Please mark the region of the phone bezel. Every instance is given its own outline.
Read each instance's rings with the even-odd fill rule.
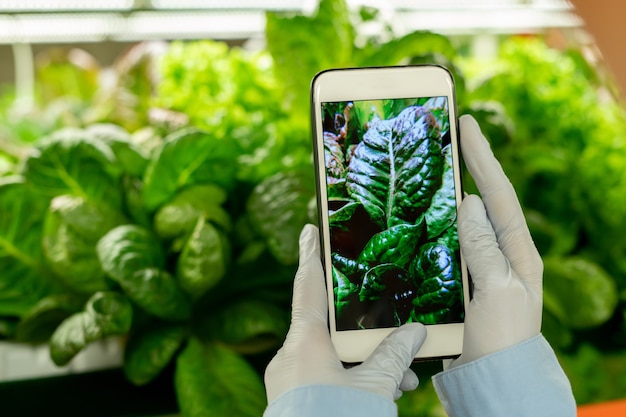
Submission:
[[[314,78],[311,85],[311,111],[313,128],[314,156],[316,171],[318,209],[322,255],[328,293],[330,334],[340,359],[345,362],[354,363],[364,361],[385,337],[396,328],[384,328],[360,330],[336,330],[333,284],[331,272],[330,253],[330,238],[328,212],[328,201],[326,189],[326,173],[324,161],[321,103],[326,102],[430,97],[447,96],[448,102],[457,209],[463,197],[461,181],[461,166],[455,91],[453,77],[447,69],[438,65],[410,65],[406,66],[333,69],[320,72]],[[449,358],[457,356],[461,353],[463,336],[463,323],[427,325],[427,337],[415,359]],[[469,302],[469,279],[465,262],[461,255],[461,269],[464,304],[466,310]]]

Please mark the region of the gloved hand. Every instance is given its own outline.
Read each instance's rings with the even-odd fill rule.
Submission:
[[[265,373],[265,384],[269,403],[282,394],[293,388],[314,384],[325,384],[347,386],[376,393],[393,400],[399,398],[404,390],[414,390],[418,384],[418,378],[409,367],[426,336],[425,327],[418,323],[404,325],[390,334],[377,348],[365,362],[346,370],[338,358],[330,338],[327,322],[328,302],[320,253],[319,234],[316,226],[306,225],[300,236],[300,251],[299,266],[294,282],[291,325],[284,344],[269,364]]]
[[[468,169],[474,179],[482,197],[470,195],[463,200],[458,215],[458,222],[460,246],[474,284],[473,298],[466,312],[462,355],[451,363],[451,368],[517,344],[540,333],[542,309],[542,284],[543,264],[529,232],[519,203],[513,188],[493,154],[476,121],[468,115],[460,118],[460,129],[462,153]]]

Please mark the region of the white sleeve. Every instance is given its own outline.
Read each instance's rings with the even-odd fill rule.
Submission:
[[[493,416],[576,417],[576,404],[569,381],[563,371],[551,347],[541,334],[517,345],[440,373],[433,377],[434,387],[449,417],[489,417]]]
[[[310,385],[292,389],[275,399],[267,408],[263,417],[352,417],[356,416],[363,417],[397,417],[398,413],[396,403],[380,395],[366,391],[349,387],[329,385]]]

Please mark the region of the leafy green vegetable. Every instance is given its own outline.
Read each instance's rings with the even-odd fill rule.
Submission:
[[[333,265],[332,270],[334,285],[334,292],[337,315],[341,318],[345,310],[355,301],[354,297],[359,294],[359,286],[353,283],[337,268]]]
[[[349,202],[336,210],[331,210],[329,213],[329,222],[331,226],[333,226],[339,223],[345,222],[349,220],[355,212],[359,204],[355,202]]]
[[[270,12],[266,14],[266,33],[268,48],[276,64],[276,72],[278,79],[283,80],[287,103],[290,107],[295,109],[308,107],[308,87],[313,76],[320,70],[340,66],[348,66],[352,63],[352,56],[356,33],[350,21],[350,14],[346,1],[322,0],[316,13],[311,17],[300,15],[288,16],[278,13]]]
[[[245,360],[227,348],[217,343],[208,343],[204,344],[196,338],[192,338],[185,349],[177,358],[175,381],[176,390],[179,406],[183,415],[187,417],[197,417],[211,415],[234,415],[244,417],[255,417],[261,415],[266,407],[265,392],[263,385],[258,375]]]
[[[67,128],[56,132],[40,141],[23,163],[22,172],[26,180],[47,196],[53,197],[64,194],[82,197],[88,201],[117,208],[121,207],[121,194],[118,188],[117,180],[121,172],[115,156],[110,147],[100,141],[93,141],[85,131],[73,128]]]
[[[314,194],[315,185],[309,174],[307,175],[293,172],[276,174],[266,179],[255,187],[251,194],[247,203],[248,214],[253,225],[265,239],[271,252],[277,259],[285,264],[296,264],[298,257],[298,241],[300,232],[305,224],[309,221],[307,208],[310,200],[310,196]]]
[[[59,366],[65,365],[79,352],[90,343],[110,336],[126,334],[130,330],[133,313],[131,304],[123,295],[113,292],[98,292],[93,295],[87,303],[84,311],[73,315],[63,321],[55,331],[50,340],[50,352],[52,360]]]
[[[332,252],[331,254],[333,266],[339,271],[346,275],[350,276],[354,274],[362,275],[369,269],[369,265],[347,257],[340,254],[336,252]]]
[[[195,227],[184,245],[177,263],[177,277],[182,289],[186,291],[192,298],[196,299],[218,283],[226,274],[231,257],[229,241],[223,233],[203,218],[199,216]]]
[[[365,273],[359,294],[359,298],[361,302],[368,300],[375,300],[385,296],[389,298],[393,296],[396,292],[408,289],[412,286],[408,272],[404,269],[392,263],[382,263],[370,269]]]
[[[281,308],[269,302],[246,298],[226,306],[213,315],[201,320],[200,329],[204,337],[211,340],[218,340],[226,345],[236,352],[244,354],[253,354],[265,351],[280,344],[286,335],[289,325],[289,315]]]
[[[324,132],[323,136],[326,174],[327,174],[327,183],[330,187],[345,183],[345,160],[343,150],[338,142],[339,137],[331,132]]]
[[[376,234],[371,238],[363,249],[356,262],[365,263],[391,263],[403,268],[412,257],[422,232],[422,222],[415,225],[402,224],[388,228]]]
[[[227,198],[227,194],[222,188],[209,184],[189,186],[179,192],[172,200],[161,207],[154,216],[154,227],[159,236],[164,239],[175,238],[190,232],[196,224],[199,216],[219,226],[223,230],[228,231],[232,228],[230,216],[222,207]]]
[[[120,285],[128,297],[149,313],[167,320],[178,320],[190,318],[192,305],[172,275],[163,269],[165,260],[158,240],[148,231],[138,226],[132,225],[123,225],[115,228],[102,237],[96,247],[102,268],[112,279]]]
[[[43,298],[29,311],[22,317],[15,330],[15,339],[20,342],[27,343],[43,343],[48,341],[60,323],[71,315],[82,310],[85,300],[81,297],[71,294],[53,294]]]
[[[98,88],[99,65],[96,59],[83,49],[75,48],[51,48],[38,55],[36,69],[38,95],[45,101],[51,101],[55,99],[72,97],[87,102],[93,99]]]
[[[571,382],[573,393],[578,404],[596,403],[619,399],[621,400],[626,389],[626,355],[623,350],[604,352],[598,350],[591,344],[585,343],[573,351],[559,354],[558,359]]]
[[[143,193],[145,205],[150,210],[156,210],[163,204],[175,196],[178,191],[188,186],[205,183],[212,184],[230,190],[234,187],[237,167],[236,160],[238,149],[235,143],[226,139],[195,129],[189,128],[172,134],[166,138],[162,147],[158,149],[154,158],[150,161],[145,173]]]
[[[235,47],[229,47],[226,43],[206,40],[193,42],[172,42],[161,62],[160,69],[161,81],[157,87],[157,106],[185,113],[190,125],[208,132],[213,136],[236,147],[234,158],[238,178],[255,183],[286,168],[292,168],[302,161],[307,162],[309,154],[298,150],[308,145],[308,126],[296,126],[287,120],[288,115],[281,107],[283,89],[279,88],[283,82],[274,76],[272,61],[266,51],[254,52]],[[291,159],[298,154],[297,161]]]
[[[434,324],[443,317],[450,315],[450,311],[459,311],[462,307],[460,270],[454,254],[447,246],[443,246],[437,243],[430,243],[421,247],[419,256],[414,261],[410,269],[421,283],[417,289],[415,298],[411,301],[415,308],[415,319],[426,324]]]
[[[427,54],[437,54],[451,60],[457,56],[457,52],[449,39],[442,35],[424,31],[415,31],[399,38],[386,24],[375,17],[366,21],[351,11],[345,0],[320,0],[318,9],[310,16],[287,14],[269,11],[266,15],[266,34],[268,49],[274,59],[277,76],[285,86],[285,99],[288,107],[298,109],[308,107],[310,81],[317,72],[329,68],[371,66],[389,66],[409,63],[413,57],[423,56]],[[367,36],[360,29],[359,22],[371,25],[373,21],[387,30],[372,36]]]
[[[403,223],[412,223],[429,207],[432,196],[441,185],[443,168],[440,131],[435,118],[428,112],[419,107],[408,107],[397,118],[371,121],[370,127],[357,147],[349,163],[346,186],[351,197],[361,203],[372,219],[384,228]]]
[[[152,326],[143,328],[136,332],[132,333],[125,350],[123,369],[126,377],[135,385],[144,385],[150,382],[159,375],[162,371],[172,360],[184,342],[188,334],[184,326],[173,324],[159,324]]]
[[[154,126],[158,124],[154,114],[154,106],[155,92],[159,84],[159,64],[163,55],[167,52],[167,46],[165,42],[152,41],[137,43],[133,45],[117,58],[112,68],[108,68],[108,75],[112,75],[115,81],[101,87],[99,93],[99,99],[95,106],[91,108],[89,122],[105,121],[119,124],[129,131],[134,132],[150,125]]]
[[[41,242],[43,231],[41,213],[45,211],[46,201],[33,192],[32,188],[20,177],[6,177],[0,179],[0,210],[3,214],[0,218],[0,269],[2,273],[0,277],[0,316],[19,316],[30,310],[48,291],[50,287],[49,276],[45,265]]]
[[[460,270],[458,255],[459,245],[456,230],[456,196],[454,184],[447,103],[441,97],[324,104],[324,129],[329,129],[325,148],[327,168],[344,177],[328,177],[334,187],[329,193],[329,213],[333,250],[331,254],[335,275],[335,303],[337,310],[338,327],[347,329],[358,328],[397,326],[410,320],[433,324],[448,321],[459,321],[462,317]],[[419,260],[425,249],[434,246],[445,251],[445,260],[456,265],[443,265],[443,259]],[[441,262],[439,270],[431,266]],[[346,186],[342,192],[338,184]],[[377,312],[363,315],[363,311]]]
[[[165,261],[160,243],[153,235],[150,231],[135,225],[122,225],[111,230],[104,236],[99,241],[96,247],[100,261],[105,272],[112,278],[118,281],[123,281],[129,272],[133,272],[152,267],[160,268],[164,268]]]
[[[94,124],[87,127],[85,130],[86,135],[94,141],[103,143],[109,146],[119,163],[123,171],[128,174],[138,177],[142,176],[147,166],[148,161],[148,157],[143,149],[135,143],[129,133],[121,127],[113,124]]]
[[[454,183],[454,176],[452,156],[451,145],[449,144],[443,148],[444,161],[443,178],[441,187],[437,190],[433,196],[431,204],[425,214],[425,220],[427,228],[428,237],[431,238],[438,236],[445,230],[452,226],[456,219],[456,199]]]
[[[104,273],[100,265],[95,248],[95,244],[104,234],[117,225],[124,223],[124,218],[120,213],[105,205],[96,205],[83,197],[68,195],[61,195],[52,199],[46,216],[43,242],[46,258],[50,267],[54,270],[61,281],[70,289],[85,293],[91,293],[107,289]]]
[[[550,257],[544,259],[544,301],[546,309],[556,316],[560,322],[570,328],[579,329],[597,326],[603,323],[611,317],[618,303],[616,287],[612,278],[598,265],[581,257]]]

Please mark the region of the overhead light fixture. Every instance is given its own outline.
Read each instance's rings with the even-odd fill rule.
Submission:
[[[114,41],[170,40],[177,39],[247,39],[263,32],[265,27],[265,14],[257,12],[227,12],[203,11],[173,12],[136,12],[126,15],[119,13],[59,13],[49,14],[43,13],[23,15],[0,15],[0,44],[29,43],[70,43]]]
[[[63,11],[67,12],[82,11],[99,11],[122,10],[129,10],[133,8],[134,0],[108,0],[104,1],[100,0],[2,0],[0,3],[0,12],[5,13],[45,12],[56,12]]]
[[[257,12],[212,12],[170,12],[166,13],[152,12],[136,12],[124,19],[124,29],[114,35],[115,40],[132,41],[142,40],[201,39],[245,39],[263,32],[265,27],[265,15]]]
[[[235,10],[239,9],[252,10],[273,10],[300,11],[312,1],[310,0],[265,0],[261,2],[257,0],[152,0],[151,3],[155,9],[177,9],[181,10],[188,9],[215,10]]]
[[[0,44],[27,43],[78,43],[82,42],[187,39],[217,39],[242,40],[264,36],[266,10],[310,13],[319,0],[267,0],[260,5],[258,0],[15,0],[0,0]],[[350,7],[384,5],[393,12],[393,26],[398,35],[416,30],[429,30],[444,34],[501,33],[537,32],[549,27],[580,27],[582,23],[567,0],[440,0],[436,2],[429,0],[347,0]],[[47,11],[42,11],[43,4]]]

